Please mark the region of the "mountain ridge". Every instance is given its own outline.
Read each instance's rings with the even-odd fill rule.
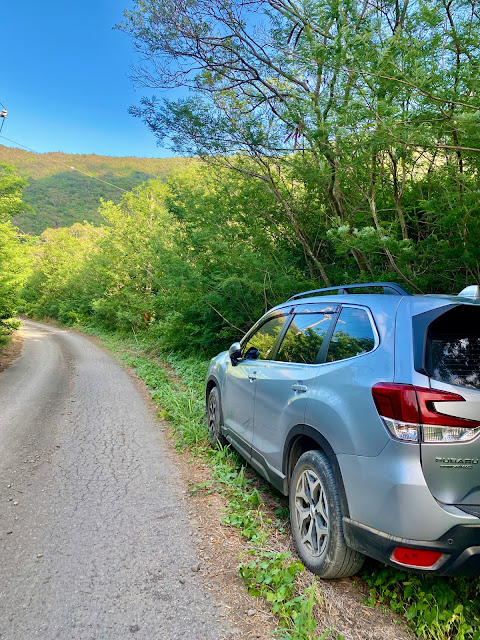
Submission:
[[[87,221],[93,224],[102,224],[102,219],[98,211],[100,198],[119,202],[123,190],[129,191],[147,180],[155,178],[165,179],[169,174],[186,166],[192,159],[183,157],[161,158],[141,158],[133,156],[106,156],[94,154],[68,154],[61,152],[49,152],[41,154],[16,148],[0,145],[0,161],[16,166],[18,174],[27,179],[30,185],[24,189],[24,201],[34,209],[35,213],[29,213],[14,217],[13,222],[24,234],[39,235],[44,229],[70,226],[74,223]]]

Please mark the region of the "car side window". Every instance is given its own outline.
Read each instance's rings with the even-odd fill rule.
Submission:
[[[300,313],[295,315],[285,335],[276,358],[277,361],[311,364],[315,363],[319,352],[332,321],[332,314],[328,313]]]
[[[344,307],[341,312],[339,317],[329,346],[326,361],[331,362],[342,360],[363,354],[373,350],[375,343],[375,336],[368,313],[364,309]]]
[[[286,316],[282,314],[283,315],[277,315],[264,323],[254,332],[242,346],[242,351],[243,357],[251,348],[255,348],[259,350],[259,354],[257,359],[266,360],[271,359],[272,350],[276,343],[278,337],[286,321]]]

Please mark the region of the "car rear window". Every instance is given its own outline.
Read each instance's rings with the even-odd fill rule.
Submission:
[[[369,317],[365,309],[344,307],[337,322],[329,347],[327,355],[327,362],[332,362],[358,356],[373,350],[375,343],[375,337]]]
[[[480,389],[480,309],[466,306],[459,306],[447,312],[438,318],[428,327],[426,353],[427,372],[433,379],[456,385],[473,388]]]

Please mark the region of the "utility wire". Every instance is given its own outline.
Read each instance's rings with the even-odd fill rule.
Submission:
[[[83,171],[72,166],[55,159],[56,158],[51,158],[53,162],[55,162],[60,165],[66,167],[83,175],[97,181],[110,186],[119,190],[125,193],[129,193],[129,191],[118,186],[114,184],[101,179],[97,177],[91,175]],[[18,142],[1,135],[0,134],[0,138],[1,138],[21,147],[38,155],[43,155],[38,152]],[[0,132],[1,134],[1,127]]]

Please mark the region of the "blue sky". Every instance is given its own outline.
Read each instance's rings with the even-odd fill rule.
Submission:
[[[0,6],[0,101],[9,111],[1,134],[38,152],[61,151],[68,153],[95,153],[99,155],[161,157],[173,156],[173,151],[157,147],[155,138],[141,121],[130,116],[127,111],[130,104],[138,104],[142,95],[151,95],[152,90],[140,88],[135,91],[132,82],[128,77],[130,64],[135,62],[135,54],[130,37],[111,28],[122,20],[123,9],[130,7],[129,0],[84,0],[80,2],[69,0],[6,0]],[[0,138],[0,144],[11,146],[17,145]]]

